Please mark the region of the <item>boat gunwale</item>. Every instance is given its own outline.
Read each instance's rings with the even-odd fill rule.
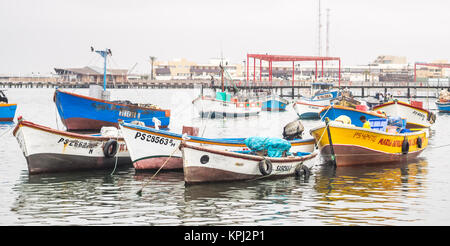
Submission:
[[[164,112],[165,112],[167,116],[167,112],[171,113],[170,112],[170,109],[160,109],[156,108],[144,107],[140,106],[123,104],[117,103],[110,101],[99,99],[83,95],[73,93],[65,91],[58,89],[56,89],[54,95],[54,100],[56,103],[56,94],[57,92],[66,94],[84,99],[89,100],[100,102],[102,103],[115,105],[132,108],[135,109],[150,110]]]
[[[19,120],[19,121],[13,131],[13,135],[16,136],[18,130],[22,127],[28,127],[47,132],[59,135],[80,139],[89,140],[102,141],[106,141],[111,139],[115,139],[119,141],[124,141],[124,137],[114,137],[96,136],[85,134],[81,134],[77,133],[58,130],[48,127],[44,126],[28,121],[23,120]]]
[[[422,130],[404,133],[395,133],[383,132],[378,130],[359,127],[353,125],[336,123],[330,122],[329,125],[330,127],[343,128],[351,130],[360,130],[377,134],[392,136],[413,136],[418,135],[424,133],[426,134],[425,130]],[[322,128],[326,128],[327,127],[326,123],[325,125],[317,126],[310,129],[310,133],[312,136],[312,132],[316,131]]]
[[[190,142],[195,142],[213,144],[222,145],[243,146],[247,146],[243,142],[246,138],[230,138],[229,140],[222,138],[217,139],[205,138],[193,136],[187,136],[191,139],[187,140]],[[174,133],[169,131],[159,130],[151,128],[145,127],[147,129],[143,129],[144,127],[138,125],[122,122],[118,123],[122,127],[129,128],[129,129],[142,131],[153,134],[165,137],[169,136],[171,138],[179,140],[182,140],[182,134]],[[291,143],[291,146],[314,144],[315,140],[314,138],[309,138],[307,139],[286,140]],[[242,142],[236,142],[241,140]]]
[[[295,106],[297,104],[305,105],[310,106],[322,107],[323,108],[327,107],[327,105],[324,105],[310,104],[298,101],[297,101],[292,105]]]
[[[396,103],[401,105],[404,106],[412,108],[418,110],[422,111],[428,114],[431,114],[431,112],[423,108],[420,108],[412,105],[405,102],[399,101],[392,101],[379,105],[373,107],[374,110],[378,109],[382,109],[384,107],[392,105]]]
[[[240,103],[249,103],[250,105],[246,108],[262,108],[262,101],[251,101],[247,102],[237,101],[239,102],[226,101],[215,99],[217,98],[202,96],[200,96],[196,98],[192,101],[192,105],[193,104],[197,101],[202,100],[206,100],[213,101],[230,104],[232,105],[236,105],[236,106]],[[252,106],[251,107],[251,103],[254,103],[256,106]],[[261,104],[261,106],[257,106],[257,105],[257,104]]]
[[[252,155],[245,154],[241,153],[237,153],[229,151],[218,150],[204,147],[191,145],[186,143],[187,142],[182,142],[181,146],[180,144],[180,149],[187,148],[193,149],[199,151],[211,153],[224,156],[235,158],[243,159],[253,161],[261,161],[265,159],[269,160],[273,163],[278,163],[295,162],[304,161],[312,159],[317,156],[317,152],[313,152],[307,155],[298,157],[267,157]]]
[[[325,108],[320,111],[319,114],[320,114],[324,111],[329,109],[327,108],[334,108],[343,110],[347,110],[354,111],[360,113],[368,114],[373,116],[377,116],[377,117],[386,119],[389,118],[385,115],[379,114],[375,112],[365,111],[360,110],[351,108],[352,107],[348,107],[340,105],[331,105],[329,106],[325,106]]]

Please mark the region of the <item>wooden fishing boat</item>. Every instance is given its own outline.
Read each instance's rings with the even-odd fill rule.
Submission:
[[[153,105],[143,106],[138,104],[128,103],[120,103],[76,94],[56,89],[54,96],[54,101],[57,107],[60,118],[67,130],[71,131],[78,130],[99,130],[104,126],[111,126],[118,127],[118,119],[128,122],[136,120],[142,121],[147,126],[154,127],[154,123],[152,120],[154,117],[161,121],[161,128],[167,128],[170,122],[170,110],[165,110]]]
[[[403,161],[417,157],[428,145],[428,135],[424,130],[402,133],[394,133],[372,129],[368,129],[348,124],[343,124],[335,121],[331,121],[327,124],[316,127],[310,130],[311,135],[315,138],[321,151],[321,155],[326,161],[331,162],[335,161],[337,166],[344,166],[368,164],[373,164]]]
[[[450,112],[450,101],[448,102],[443,102],[437,101],[435,102],[439,111],[439,112],[443,112],[448,113]]]
[[[232,98],[228,97],[226,99],[222,99],[219,95],[215,98],[210,97],[202,95],[193,100],[193,104],[199,113],[200,117],[209,118],[228,118],[243,117],[256,116],[261,112],[262,108],[262,104],[260,101],[248,100],[241,101],[236,98]]]
[[[271,94],[273,95],[269,95],[262,103],[262,111],[285,111],[286,109],[286,107],[289,103],[289,101],[275,94]]]
[[[30,122],[23,120],[19,117],[18,122],[13,132],[27,161],[29,174],[60,172],[79,170],[106,169],[112,169],[116,166],[131,165],[131,160],[124,140],[119,134],[117,128],[108,129],[101,134],[81,134],[57,130]]]
[[[411,129],[424,128],[428,128],[435,122],[436,118],[435,114],[423,108],[418,105],[412,105],[412,104],[396,100],[394,100],[374,107],[373,108],[374,111],[384,111],[388,117],[399,117],[403,118],[407,120],[406,124],[406,128]]]
[[[181,152],[178,148],[182,139],[182,134],[132,124],[120,122],[120,128],[130,153],[131,159],[136,170],[158,169],[162,167],[162,169],[182,169],[183,165]],[[188,133],[188,138],[187,142],[192,145],[208,147],[228,151],[244,151],[248,149],[244,142],[245,138],[208,138],[198,137]],[[298,139],[290,140],[292,151],[299,152],[313,152],[315,142],[313,138],[308,139]]]
[[[136,120],[143,122],[147,126],[154,127],[153,118],[157,118],[161,123],[161,128],[167,128],[170,122],[170,110],[164,110],[155,105],[147,104],[139,104],[126,101],[110,101],[110,92],[106,90],[106,64],[107,56],[112,54],[110,49],[94,51],[104,57],[104,71],[103,92],[97,84],[90,87],[90,96],[87,96],[66,92],[56,88],[53,99],[56,105],[58,112],[63,123],[68,131],[79,130],[99,130],[104,126],[113,126],[118,127],[118,119],[128,122]]]
[[[447,89],[444,89],[439,92],[439,97],[437,101],[435,102],[439,112],[446,112],[446,113],[450,112],[450,94]]]
[[[183,165],[184,179],[186,184],[209,182],[227,181],[248,180],[265,176],[278,177],[300,174],[306,166],[305,162],[314,158],[318,153],[302,153],[304,155],[283,157],[267,157],[221,150],[197,146],[184,142],[182,142],[181,147],[183,158]]]
[[[331,105],[331,101],[337,98],[340,94],[338,90],[332,88],[334,84],[328,83],[312,83],[310,91],[311,96],[307,97],[301,96],[293,105],[293,107],[300,119],[320,119],[319,112],[325,107]]]
[[[3,90],[0,90],[0,122],[6,122],[13,121],[15,116],[15,113],[17,108],[17,104],[12,104],[8,103],[8,100]]]
[[[348,116],[351,120],[352,124],[358,127],[362,127],[363,123],[359,120],[361,116],[365,116],[367,120],[372,119],[387,119],[386,115],[373,111],[359,110],[361,109],[335,105],[331,105],[333,106],[328,106],[322,109],[319,113],[321,119],[325,119],[325,117],[327,117],[331,120],[336,120],[339,116],[344,115]]]
[[[248,94],[242,94],[236,86],[231,77],[225,70],[221,63],[220,65],[221,81],[222,88],[221,91],[215,91],[214,97],[204,95],[202,90],[200,95],[192,101],[193,104],[201,117],[210,118],[227,118],[246,117],[258,115],[262,109],[262,102],[257,98],[253,98]],[[225,76],[229,84],[227,87],[230,88],[231,84],[235,94],[233,95],[225,91],[225,83],[224,78]]]

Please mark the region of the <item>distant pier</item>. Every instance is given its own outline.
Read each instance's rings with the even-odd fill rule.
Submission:
[[[210,82],[206,80],[176,80],[158,81],[154,80],[152,81],[139,81],[117,82],[116,83],[108,82],[106,86],[107,88],[126,89],[130,88],[139,89],[150,89],[154,88],[158,89],[185,88],[194,88],[194,86],[209,86]],[[94,84],[103,86],[103,82],[91,83],[93,82],[67,81],[55,81],[51,80],[47,81],[38,81],[40,80],[32,81],[0,81],[0,88],[89,88],[89,85]]]
[[[445,81],[437,84],[431,84],[424,82],[356,82],[342,81],[340,87],[349,89],[355,97],[365,97],[374,96],[378,91],[385,95],[389,93],[395,97],[400,98],[436,98],[440,90],[445,89],[450,90],[450,82]],[[217,80],[212,86],[210,80],[138,80],[117,83],[107,82],[107,88],[124,89],[166,89],[189,88],[205,88],[223,89]],[[246,83],[243,81],[236,83],[236,87],[241,90],[274,90],[279,96],[290,98],[296,98],[308,92],[310,88],[310,81],[296,81],[293,86],[291,81],[266,82],[254,82]],[[4,81],[0,80],[0,88],[89,88],[89,84],[95,84],[102,85],[102,82],[93,83],[91,82],[69,81],[47,80],[31,80],[27,81]],[[339,87],[335,81],[335,87]],[[226,88],[230,87],[229,84]]]

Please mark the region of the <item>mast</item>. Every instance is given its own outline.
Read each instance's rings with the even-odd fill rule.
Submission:
[[[95,52],[101,55],[104,59],[104,66],[103,83],[103,88],[105,92],[106,90],[106,80],[107,62],[107,57],[108,55],[112,56],[112,53],[110,49],[106,48],[105,50],[95,50]],[[91,51],[94,51],[94,49],[91,45]]]

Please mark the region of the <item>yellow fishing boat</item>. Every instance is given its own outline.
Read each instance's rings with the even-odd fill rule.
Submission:
[[[322,126],[316,127],[310,130],[311,135],[315,138],[321,152],[322,157],[327,161],[331,161],[337,166],[346,166],[364,164],[372,164],[403,161],[417,157],[428,145],[428,134],[423,130],[401,133],[394,131],[389,132],[359,127],[349,124],[333,121],[331,121]]]

